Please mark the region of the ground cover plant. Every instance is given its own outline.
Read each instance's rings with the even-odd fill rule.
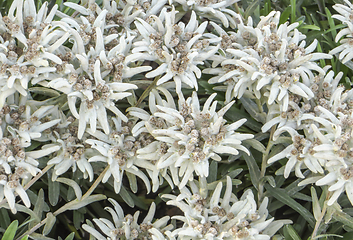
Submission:
[[[206,240],[327,239],[353,239],[353,93],[352,87],[353,55],[353,4],[347,0],[326,0],[306,1],[284,0],[271,1],[229,0],[142,0],[65,1],[16,0],[0,2],[0,235],[2,240],[97,239]]]

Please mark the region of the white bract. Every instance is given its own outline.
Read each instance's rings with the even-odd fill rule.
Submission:
[[[194,182],[190,182],[191,191],[186,187],[182,189],[180,195],[176,196],[166,194],[162,196],[167,199],[171,199],[166,204],[176,206],[183,211],[184,216],[173,216],[172,219],[176,219],[183,222],[183,226],[174,230],[171,236],[181,240],[192,239],[222,240],[259,239],[268,240],[284,225],[292,222],[288,220],[273,221],[274,218],[267,219],[268,215],[267,204],[268,206],[268,198],[266,197],[258,208],[251,190],[246,190],[239,200],[232,192],[232,183],[230,177],[227,177],[226,191],[221,198],[222,183],[219,182],[211,195],[207,195],[207,190],[201,188]]]
[[[173,228],[172,224],[167,226],[167,221],[168,223],[170,217],[166,216],[158,220],[153,221],[154,216],[156,209],[155,203],[152,203],[146,216],[141,223],[138,223],[138,219],[140,212],[136,211],[134,215],[129,214],[125,215],[123,210],[119,204],[113,199],[109,198],[109,202],[113,205],[114,209],[110,207],[106,207],[105,210],[109,212],[113,218],[113,222],[112,222],[105,218],[93,219],[95,223],[104,234],[103,236],[99,231],[92,227],[87,224],[83,224],[82,227],[85,230],[90,233],[90,235],[99,240],[114,240],[125,239],[129,240],[138,239],[145,239],[147,240],[164,239],[157,236],[164,235],[161,233],[172,229]],[[152,235],[157,235],[153,237]]]

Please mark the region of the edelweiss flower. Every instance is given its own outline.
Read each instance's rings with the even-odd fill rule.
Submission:
[[[162,238],[159,236],[163,236],[162,232],[168,232],[173,228],[172,224],[167,226],[167,222],[169,221],[169,216],[166,216],[160,219],[153,222],[156,206],[154,202],[152,203],[148,212],[146,216],[142,222],[138,224],[139,211],[135,212],[133,216],[129,214],[125,216],[123,210],[119,204],[113,199],[109,198],[110,203],[113,205],[114,209],[110,207],[106,207],[105,210],[109,212],[113,218],[113,222],[103,218],[93,219],[93,220],[99,228],[104,234],[103,235],[98,231],[94,228],[86,224],[81,225],[83,229],[90,233],[90,235],[94,237],[99,240],[115,240],[124,239],[131,240],[136,239],[161,240],[167,238]]]
[[[325,58],[331,58],[331,55],[322,53],[313,53],[317,44],[316,39],[312,44],[305,48],[304,36],[296,29],[299,23],[294,23],[290,25],[284,24],[278,26],[280,12],[272,12],[267,16],[262,18],[257,27],[251,31],[247,28],[242,35],[247,34],[247,39],[256,32],[257,39],[256,44],[250,45],[244,49],[228,49],[227,52],[233,55],[234,59],[227,59],[222,62],[222,66],[229,66],[226,74],[219,77],[217,82],[222,82],[231,80],[236,83],[228,85],[228,87],[234,87],[233,91],[234,97],[240,98],[247,89],[259,99],[264,95],[267,96],[267,101],[270,106],[276,101],[283,105],[283,111],[287,111],[288,107],[290,93],[309,99],[315,96],[310,88],[313,82],[314,74],[312,70],[322,74],[326,73],[314,61]]]
[[[166,143],[168,150],[158,159],[157,164],[158,169],[170,168],[174,183],[182,188],[193,175],[194,170],[198,176],[208,176],[209,159],[211,158],[218,161],[222,160],[219,154],[226,154],[237,155],[240,149],[248,154],[250,152],[242,145],[242,141],[254,137],[250,134],[243,134],[234,132],[247,120],[243,119],[226,126],[223,116],[234,102],[230,103],[216,113],[216,108],[217,102],[212,102],[217,94],[212,94],[206,101],[201,112],[199,100],[195,91],[191,97],[185,100],[182,94],[179,95],[179,110],[171,106],[168,107],[159,105],[151,105],[153,114],[151,117],[135,112],[135,116],[141,116],[146,128],[156,140]],[[146,154],[152,154],[157,150],[151,146],[147,146],[146,149],[139,150],[139,153]],[[183,176],[182,180],[179,184],[178,175]],[[171,95],[167,93],[167,99],[171,99]],[[136,124],[142,128],[143,124]],[[140,131],[135,129],[136,132]]]
[[[5,105],[0,111],[0,118],[2,122],[0,132],[0,136],[8,135],[7,131],[13,131],[17,134],[20,139],[21,145],[23,147],[30,147],[32,139],[38,141],[48,141],[48,138],[42,136],[42,132],[43,132],[57,124],[62,120],[58,119],[55,119],[59,108],[52,106],[42,106],[38,109],[31,113],[31,112],[34,107],[29,105],[22,105],[18,106],[10,104],[12,105]]]
[[[350,162],[346,167],[338,165],[331,166],[327,168],[330,172],[325,176],[317,181],[316,180],[316,185],[320,186],[327,185],[330,187],[327,189],[333,193],[327,203],[330,206],[337,201],[337,200],[341,194],[345,191],[349,200],[353,206],[353,178],[352,180],[353,172],[353,166]]]
[[[226,190],[222,199],[221,196],[222,184],[220,181],[212,194],[207,197],[207,192],[202,196],[201,190],[195,181],[190,183],[192,192],[185,188],[181,189],[181,193],[178,197],[167,193],[161,197],[171,199],[166,204],[176,206],[184,212],[184,216],[175,216],[171,218],[183,221],[183,226],[176,229],[170,235],[176,239],[195,239],[219,240],[224,239],[228,240],[233,239],[269,239],[284,225],[292,222],[288,220],[273,221],[275,218],[267,219],[268,213],[267,208],[268,200],[266,196],[258,210],[252,191],[248,190],[244,192],[243,196],[239,199],[232,193],[232,182],[228,175]]]
[[[214,21],[221,21],[225,28],[232,27],[230,28],[235,28],[236,24],[234,18],[237,14],[229,7],[240,0],[169,0],[169,4],[172,5],[172,3],[179,3],[183,8],[185,12],[192,10],[196,12],[200,16],[208,19],[212,19]]]
[[[134,43],[135,48],[132,51],[133,54],[127,57],[128,61],[147,60],[155,61],[160,63],[159,67],[146,74],[146,78],[152,78],[157,76],[161,76],[156,85],[160,85],[172,79],[173,79],[176,85],[176,91],[180,94],[182,86],[182,82],[192,88],[198,89],[197,79],[201,77],[201,71],[196,65],[201,64],[218,50],[218,46],[209,45],[220,40],[218,38],[212,39],[206,39],[203,35],[208,22],[204,22],[199,26],[196,18],[196,14],[192,11],[190,19],[187,25],[182,22],[176,22],[176,12],[174,8],[169,12],[164,7],[159,17],[153,15],[149,18],[154,22],[150,24],[138,17],[135,24],[143,39]]]
[[[36,83],[42,80],[51,72],[55,71],[55,67],[50,67],[49,63],[61,64],[62,60],[56,55],[59,51],[59,47],[68,39],[69,34],[57,28],[52,21],[56,11],[57,7],[53,7],[50,13],[46,16],[48,3],[44,3],[37,14],[35,5],[33,0],[14,0],[11,6],[8,15],[0,19],[0,34],[1,38],[0,45],[0,77],[1,81],[0,88],[0,109],[5,103],[6,98],[16,92],[19,92],[21,95],[26,96],[29,82]]]
[[[308,138],[310,137],[305,137],[299,134],[293,129],[290,127],[282,127],[276,134],[273,139],[276,140],[277,136],[281,134],[281,132],[286,131],[291,135],[293,143],[289,145],[283,150],[279,153],[269,159],[268,162],[270,164],[279,160],[286,157],[288,161],[285,166],[284,173],[284,177],[288,178],[289,175],[293,168],[295,168],[295,172],[296,176],[301,178],[305,178],[301,171],[302,168],[305,167],[309,168],[312,172],[317,173],[324,173],[322,166],[324,166],[324,162],[319,160],[315,156],[313,139]]]
[[[340,42],[341,45],[331,50],[331,51],[328,53],[333,55],[339,53],[338,57],[342,62],[344,64],[349,61],[353,58],[353,51],[352,53],[353,47],[353,5],[350,1],[346,0],[344,0],[345,2],[348,6],[347,6],[340,4],[336,4],[332,7],[340,14],[335,14],[331,17],[340,20],[344,25],[348,26],[340,31],[336,36],[335,41],[337,42],[343,37],[344,37]]]
[[[74,173],[78,168],[82,173],[85,179],[89,176],[89,181],[93,181],[93,175],[94,175],[92,166],[88,163],[88,159],[95,153],[94,150],[89,147],[85,144],[86,134],[82,140],[77,137],[78,128],[72,117],[64,120],[66,123],[56,130],[59,132],[55,132],[56,137],[55,141],[60,148],[56,153],[54,157],[50,159],[47,163],[48,166],[54,164],[54,170],[52,176],[52,180],[55,181],[57,177],[61,175],[67,171],[71,166]]]
[[[150,143],[150,142],[143,139],[135,138],[130,135],[130,131],[128,126],[122,126],[120,121],[116,119],[113,119],[116,130],[109,135],[107,135],[99,131],[94,132],[90,129],[86,130],[92,135],[99,140],[92,139],[88,139],[84,142],[91,145],[92,148],[97,150],[100,154],[93,156],[89,159],[89,162],[93,162],[98,161],[105,162],[109,165],[109,169],[104,176],[102,182],[106,182],[112,174],[114,178],[114,188],[117,194],[120,192],[121,185],[124,172],[137,176],[144,181],[147,188],[147,192],[149,192],[151,187],[148,179],[146,176],[138,167],[146,168],[152,170],[156,167],[143,159],[136,159],[136,150]]]
[[[65,76],[59,76],[48,83],[47,86],[62,91],[68,95],[68,102],[71,112],[79,121],[79,129],[78,136],[81,138],[88,122],[93,132],[97,129],[97,121],[107,135],[110,131],[107,119],[107,109],[111,111],[118,117],[124,121],[128,120],[124,114],[115,106],[115,102],[133,94],[127,91],[138,88],[134,84],[126,83],[122,80],[130,78],[134,75],[151,69],[151,66],[135,66],[131,68],[128,66],[130,63],[125,56],[129,54],[130,48],[134,37],[129,32],[122,34],[115,33],[109,34],[106,33],[115,26],[106,26],[107,9],[103,9],[98,15],[89,8],[84,8],[79,11],[91,14],[86,18],[82,16],[79,20],[71,19],[65,26],[72,34],[72,40],[74,41],[73,52],[76,58],[69,63],[64,66],[65,72]],[[79,113],[76,108],[76,102],[79,98],[81,101]],[[75,61],[80,61],[80,68],[74,69]],[[69,4],[71,7],[82,8],[82,6]],[[77,31],[72,29],[77,27]]]
[[[30,202],[26,193],[23,188],[23,183],[19,180],[24,179],[28,179],[32,176],[35,176],[40,170],[38,167],[39,163],[37,159],[50,154],[58,150],[58,147],[50,144],[46,145],[40,150],[28,152],[25,152],[24,148],[21,145],[19,138],[14,135],[7,137],[2,137],[0,144],[0,167],[1,165],[0,174],[0,201],[5,197],[7,201],[12,212],[16,214],[15,201],[15,192],[20,196],[26,206],[30,208]]]

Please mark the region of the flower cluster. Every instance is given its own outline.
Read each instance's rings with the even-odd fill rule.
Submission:
[[[154,221],[154,214],[158,206],[153,202],[143,222],[138,223],[139,212],[125,215],[121,206],[113,198],[108,199],[114,208],[106,207],[114,222],[101,218],[93,220],[99,230],[89,221],[81,227],[96,239],[151,239],[155,240],[218,239],[271,239],[287,220],[277,221],[269,217],[267,206],[270,201],[265,192],[266,164],[274,164],[285,158],[289,160],[277,172],[287,178],[294,172],[297,177],[303,179],[302,185],[315,182],[317,186],[328,186],[329,196],[327,204],[332,206],[344,190],[353,206],[353,90],[347,90],[339,84],[343,74],[318,64],[318,60],[331,59],[335,53],[344,64],[352,59],[353,4],[346,0],[347,6],[338,3],[333,7],[340,13],[332,16],[347,26],[337,34],[336,41],[342,38],[340,45],[328,54],[316,51],[318,41],[307,44],[305,35],[298,30],[299,23],[280,23],[281,12],[273,11],[257,20],[241,15],[235,0],[129,0],[125,1],[103,0],[101,4],[93,0],[84,0],[79,3],[67,2],[49,8],[46,1],[37,12],[35,0],[14,0],[6,16],[0,18],[0,132],[0,207],[7,207],[15,214],[21,202],[29,209],[32,205],[26,189],[43,174],[49,171],[49,182],[60,182],[71,186],[78,198],[62,207],[72,210],[99,199],[100,194],[89,196],[101,181],[127,202],[136,191],[160,193],[162,187],[168,193],[161,196],[169,204],[182,210],[182,216],[172,216],[172,224],[168,225],[169,215]],[[210,167],[226,164],[239,168],[243,160],[255,158],[251,146],[264,154],[258,184],[255,188],[258,192],[257,203],[252,188],[241,190],[242,196],[238,199],[233,191],[232,179],[224,174],[213,173]],[[89,189],[84,197],[78,184],[71,177],[90,182],[81,186]],[[247,162],[251,178],[258,169]],[[266,137],[270,142],[265,150],[263,144]],[[270,147],[277,144],[284,145],[283,149]],[[222,181],[227,183],[222,195]],[[252,129],[254,121],[259,133]],[[309,178],[303,170],[311,172]],[[21,201],[15,202],[18,195]]]
[[[137,134],[145,131],[152,135],[157,141],[148,146],[137,151],[137,153],[150,156],[150,160],[156,161],[157,169],[162,169],[169,168],[174,182],[179,188],[183,188],[189,179],[193,179],[193,172],[195,171],[197,176],[207,177],[209,173],[209,158],[218,161],[222,159],[220,154],[225,154],[238,155],[240,150],[244,151],[246,154],[250,154],[247,148],[242,145],[242,141],[253,137],[253,134],[243,134],[235,131],[247,120],[245,119],[240,120],[231,124],[226,124],[226,120],[223,117],[227,110],[232,106],[234,102],[229,103],[216,113],[216,107],[217,101],[213,101],[217,94],[213,94],[206,100],[201,111],[199,100],[196,92],[193,92],[192,96],[184,100],[183,94],[179,94],[178,108],[175,106],[172,95],[165,89],[157,88],[164,93],[167,100],[163,102],[157,91],[151,92],[149,104],[151,114],[138,108],[130,108],[130,114],[143,120],[134,127],[133,131]],[[163,146],[163,155],[156,154],[157,146]],[[178,176],[182,176],[182,180],[179,182]]]
[[[353,40],[352,36],[353,38],[352,32],[353,34],[353,5],[350,1],[346,0],[344,1],[348,6],[341,4],[336,4],[332,7],[340,14],[336,14],[332,16],[333,18],[337,19],[347,26],[347,27],[341,30],[336,36],[335,40],[337,43],[340,39],[340,45],[330,51],[330,54],[339,54],[338,57],[342,62],[342,63],[346,63],[352,59],[353,55],[351,51],[352,50]],[[341,40],[342,37],[346,37],[342,39]]]
[[[81,227],[88,232],[97,239],[102,240],[107,239],[111,240],[126,239],[147,239],[145,240],[153,239],[164,240],[163,232],[167,232],[174,227],[171,225],[167,225],[168,220],[169,222],[169,217],[167,216],[153,222],[154,215],[156,210],[156,205],[152,203],[146,216],[142,222],[138,224],[138,218],[140,213],[138,210],[134,215],[128,214],[124,216],[124,212],[120,205],[113,199],[110,198],[109,201],[113,205],[114,209],[110,207],[106,207],[105,210],[109,212],[113,219],[113,223],[106,219],[102,218],[93,220],[100,229],[107,237],[105,237],[100,233],[92,226],[85,224]]]
[[[258,209],[253,194],[250,189],[245,192],[239,200],[232,192],[232,183],[229,176],[226,180],[227,183],[223,198],[221,198],[222,182],[219,182],[211,195],[208,195],[207,191],[201,189],[197,182],[190,182],[192,191],[186,188],[182,189],[180,196],[168,195],[163,195],[164,198],[170,199],[166,204],[176,206],[184,212],[184,216],[177,216],[171,217],[183,222],[183,227],[173,230],[170,235],[174,239],[205,239],[209,240],[214,239],[270,239],[283,224],[291,223],[291,221],[285,220],[273,221],[274,218],[267,219],[268,215],[267,206],[268,202],[268,198],[264,199]]]

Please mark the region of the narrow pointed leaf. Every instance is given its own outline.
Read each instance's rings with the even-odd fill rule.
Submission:
[[[288,195],[287,191],[283,190],[285,189],[275,188],[271,187],[269,184],[265,184],[266,191],[267,190],[270,194],[270,195],[274,197],[278,200],[292,208],[292,209],[296,211],[308,222],[311,227],[315,227],[315,220],[313,216],[310,211],[297,202],[292,198]]]
[[[4,234],[1,240],[12,240],[14,237],[16,233],[18,226],[18,220],[13,221],[10,225],[9,225]]]

